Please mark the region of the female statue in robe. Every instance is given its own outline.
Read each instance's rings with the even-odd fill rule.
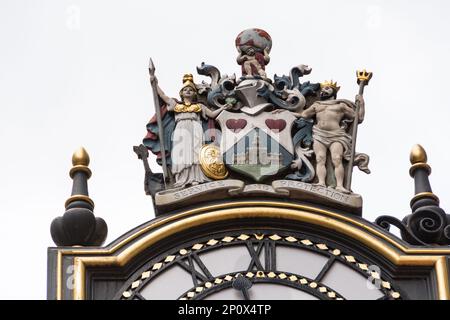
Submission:
[[[214,119],[226,107],[222,107],[216,110],[210,110],[207,106],[197,102],[197,89],[193,81],[193,77],[190,73],[183,77],[183,85],[179,93],[182,100],[179,100],[166,96],[159,86],[157,86],[159,98],[165,103],[163,112],[166,118],[168,113],[173,115],[175,125],[171,128],[170,159],[170,168],[175,180],[173,187],[180,187],[191,186],[206,182],[211,181],[203,172],[200,165],[199,158],[200,151],[204,143],[204,133],[202,125],[202,121],[210,118]],[[151,81],[156,81],[156,78],[152,78]]]

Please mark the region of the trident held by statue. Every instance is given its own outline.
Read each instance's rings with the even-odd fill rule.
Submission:
[[[158,128],[158,135],[159,139],[161,156],[163,173],[164,177],[164,183],[166,186],[166,180],[171,178],[168,170],[166,156],[166,152],[164,140],[164,130],[163,126],[162,121],[160,106],[156,81],[151,81],[151,83],[153,94],[155,109],[156,117]],[[151,58],[149,60],[149,64],[148,68],[151,79],[155,77],[155,67],[153,62]]]
[[[351,190],[352,175],[355,157],[357,132],[359,122],[360,102],[358,99],[356,102],[356,106],[354,122],[352,130],[352,146],[351,155],[347,172],[345,187],[347,190]],[[369,72],[364,69],[363,71],[356,71],[357,81],[358,86],[359,84],[359,91],[358,95],[363,96],[365,86],[367,85],[372,77],[372,72]]]

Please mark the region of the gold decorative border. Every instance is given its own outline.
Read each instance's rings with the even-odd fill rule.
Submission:
[[[243,276],[247,278],[263,278],[278,279],[282,280],[286,282],[295,282],[303,286],[308,286],[316,291],[320,294],[326,296],[330,299],[335,300],[345,300],[329,287],[322,285],[303,277],[298,278],[297,276],[289,273],[277,272],[272,272],[256,271],[254,272],[246,272]],[[184,295],[178,300],[189,300],[193,299],[197,295],[225,282],[229,282],[238,277],[242,273],[231,273],[221,277],[216,278],[213,282],[206,282],[196,287],[192,290],[188,292]]]
[[[230,219],[245,218],[275,218],[306,222],[324,227],[346,235],[363,243],[386,258],[396,266],[429,266],[435,268],[438,287],[438,299],[450,299],[446,255],[450,255],[450,248],[418,248],[406,246],[393,236],[389,236],[373,226],[364,223],[352,217],[326,210],[305,205],[272,201],[238,201],[206,206],[171,215],[145,227],[119,242],[110,248],[94,249],[60,249],[61,259],[58,259],[57,282],[57,299],[62,299],[62,255],[87,255],[74,258],[74,272],[75,286],[73,292],[73,299],[85,299],[85,266],[122,266],[143,249],[172,234],[203,224]],[[94,256],[97,255],[111,255],[132,241],[152,230],[156,230],[146,235],[115,256]]]
[[[65,203],[65,207],[67,208],[72,202],[79,201],[84,201],[88,202],[93,208],[95,206],[94,202],[89,196],[83,195],[73,195],[67,199]]]
[[[439,199],[434,193],[430,192],[420,192],[422,193],[418,193],[411,199],[410,204],[411,207],[412,205],[412,204],[418,200],[425,198],[431,198],[437,202],[439,205],[440,200]]]
[[[373,278],[380,281],[381,287],[394,299],[400,299],[400,293],[392,289],[390,282],[382,280],[381,276],[378,272],[370,270],[368,265],[357,260],[354,256],[343,253],[338,249],[329,248],[325,243],[315,243],[308,239],[301,239],[291,236],[280,236],[276,233],[271,235],[263,234],[252,234],[254,235],[241,234],[238,236],[226,236],[221,239],[211,239],[202,243],[196,243],[190,247],[181,249],[168,255],[158,262],[153,264],[150,268],[141,273],[140,278],[133,281],[128,289],[122,293],[122,297],[126,299],[131,297],[134,291],[138,291],[143,283],[143,281],[162,268],[172,264],[178,257],[187,255],[193,252],[201,250],[207,247],[213,247],[223,243],[244,242],[252,238],[259,241],[265,238],[275,241],[300,244],[304,248],[309,248],[314,247],[321,251],[325,251],[334,256],[340,257],[343,262],[354,265],[359,269]],[[262,278],[266,277],[266,272],[268,278],[278,278],[283,280],[288,277],[285,272],[273,272],[255,271],[257,277]],[[298,279],[296,275],[290,275],[289,280],[294,282],[298,281],[302,285],[308,284],[308,280],[305,278]],[[224,281],[232,281],[231,274],[227,276],[215,279],[214,284],[219,284]],[[197,287],[193,290],[199,293],[211,287],[207,283]],[[310,280],[310,287],[314,289],[319,286],[316,282]],[[321,294],[330,293],[326,287],[324,292],[321,286],[318,290]],[[247,272],[244,276],[251,278],[255,275],[253,272]],[[194,291],[191,295],[188,294],[186,298],[193,298],[196,294]],[[331,294],[330,298],[336,298],[336,292]]]

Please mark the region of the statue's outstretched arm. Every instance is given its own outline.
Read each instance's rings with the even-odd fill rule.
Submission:
[[[150,80],[151,83],[156,82],[156,86],[158,95],[167,105],[171,106],[175,104],[175,103],[174,99],[167,96],[160,87],[157,80],[156,76],[152,76],[151,75]]]
[[[158,94],[161,98],[167,105],[171,105],[174,104],[174,99],[167,96],[162,90],[159,86],[158,84],[157,86]]]
[[[222,106],[218,109],[214,110],[214,111],[208,108],[207,106],[203,105],[202,104],[202,108],[203,110],[205,115],[209,118],[215,119],[220,113],[220,112],[224,110],[226,106]]]

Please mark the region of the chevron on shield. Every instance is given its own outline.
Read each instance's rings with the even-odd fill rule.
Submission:
[[[228,111],[223,111],[217,118],[220,124],[222,130],[221,145],[221,151],[223,155],[223,160],[227,167],[248,177],[258,182],[262,181],[267,177],[275,175],[283,171],[290,166],[294,157],[294,149],[291,132],[293,124],[296,118],[290,111],[265,112],[261,112],[256,115],[251,115],[241,112],[237,113]]]

